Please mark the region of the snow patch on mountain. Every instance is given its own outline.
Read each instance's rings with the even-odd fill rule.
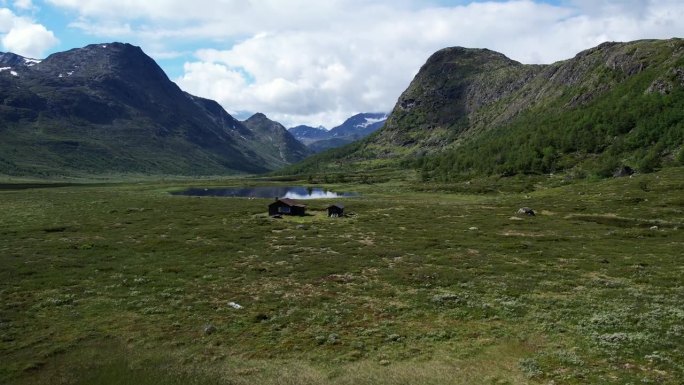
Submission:
[[[24,62],[24,63],[27,67],[31,67],[42,62],[42,60],[27,58],[23,58]]]
[[[329,130],[321,126],[317,128],[309,126],[298,126],[289,129],[292,134],[301,142],[316,152],[331,148],[338,147],[366,137],[381,127],[388,117],[387,113],[359,113],[349,118],[342,124]]]
[[[364,128],[366,128],[371,125],[377,123],[387,120],[388,116],[386,113],[385,115],[379,118],[377,118],[365,117],[365,122],[355,125],[355,127]]]

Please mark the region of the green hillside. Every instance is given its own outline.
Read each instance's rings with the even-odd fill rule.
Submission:
[[[650,172],[657,168],[684,162],[684,41],[680,39],[639,41],[628,43],[607,43],[580,53],[572,59],[550,65],[524,65],[489,50],[450,48],[439,51],[430,58],[398,101],[384,128],[364,141],[311,158],[284,171],[299,174],[332,172],[336,170],[355,171],[382,168],[398,169],[413,168],[419,171],[423,180],[450,181],[474,175],[504,175],[572,172],[577,175],[609,175],[620,166],[628,166],[641,172]]]

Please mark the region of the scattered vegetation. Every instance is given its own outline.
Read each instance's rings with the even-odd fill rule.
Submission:
[[[163,383],[204,384],[224,383],[399,384],[652,383],[677,384],[684,377],[683,280],[679,258],[684,237],[684,168],[669,168],[652,174],[606,180],[570,182],[560,177],[488,178],[449,184],[426,184],[416,181],[345,184],[344,190],[363,194],[346,200],[345,207],[356,215],[335,219],[323,215],[328,201],[310,201],[310,216],[277,220],[266,217],[267,199],[182,197],[166,193],[192,182],[64,186],[0,191],[0,356],[0,384],[142,384]],[[267,183],[254,179],[206,181],[208,185]],[[515,215],[522,206],[535,208],[536,217]]]

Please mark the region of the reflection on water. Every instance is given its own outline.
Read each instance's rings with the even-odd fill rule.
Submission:
[[[286,187],[261,187],[239,188],[192,188],[182,191],[172,193],[175,195],[198,196],[238,197],[267,198],[287,198],[303,200],[309,199],[337,198],[355,196],[359,194],[353,193],[339,193],[321,188],[317,188],[297,186],[290,186]]]

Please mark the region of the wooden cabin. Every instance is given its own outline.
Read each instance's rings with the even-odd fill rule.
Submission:
[[[328,214],[328,217],[340,217],[344,216],[344,205],[340,204],[334,204],[329,206],[328,206],[327,210]]]
[[[269,216],[286,215],[302,216],[306,214],[305,213],[306,206],[292,199],[287,198],[277,199],[268,206]]]

